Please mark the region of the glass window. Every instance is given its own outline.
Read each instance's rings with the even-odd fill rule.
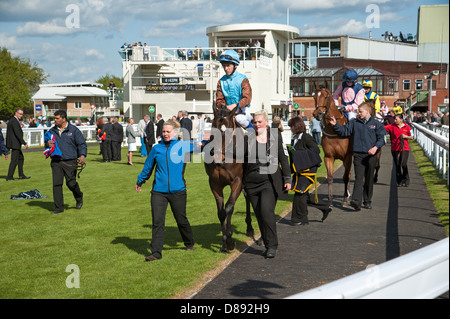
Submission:
[[[319,56],[322,57],[329,57],[330,55],[330,42],[326,41],[328,42],[319,42]]]
[[[415,82],[415,89],[418,90],[422,90],[423,88],[423,79],[416,79]]]
[[[311,95],[310,80],[310,79],[305,78],[304,81],[305,85],[304,86],[304,95],[309,96]]]
[[[331,56],[340,56],[341,54],[341,50],[340,46],[341,46],[340,42],[331,42],[330,44],[331,52]]]
[[[406,79],[404,80],[403,81],[403,91],[410,91],[411,89],[411,80],[407,79]]]
[[[74,108],[77,109],[81,109],[82,107],[82,102],[80,101],[75,101],[74,104],[75,105]]]
[[[300,43],[294,43],[293,57],[296,58],[298,58],[302,56],[301,54],[302,54],[301,48],[302,44]]]
[[[308,57],[313,58],[318,57],[318,42],[311,42],[309,48],[308,53]]]

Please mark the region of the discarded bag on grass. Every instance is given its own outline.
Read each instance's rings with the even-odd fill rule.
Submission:
[[[41,194],[36,188],[35,190],[31,190],[26,192],[22,192],[17,195],[11,195],[11,199],[35,199],[48,198],[46,197],[41,195]]]

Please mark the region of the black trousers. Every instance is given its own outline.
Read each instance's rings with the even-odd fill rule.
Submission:
[[[407,185],[409,185],[409,176],[407,163],[409,156],[409,151],[391,151],[393,158],[394,164],[396,168],[396,177],[397,185],[400,185],[403,181]]]
[[[278,245],[278,241],[276,225],[275,209],[277,200],[275,192],[271,184],[268,183],[257,190],[246,190],[248,196],[256,216],[263,241],[266,249],[277,249]]]
[[[308,205],[316,208],[323,211],[329,209],[329,204],[325,202],[320,202],[316,204],[313,199],[311,202],[311,200],[309,192],[303,193],[296,192],[294,195],[293,202],[291,221],[294,223],[302,222],[303,223],[308,223]]]
[[[56,211],[64,211],[64,204],[63,191],[62,186],[65,178],[67,186],[72,193],[76,201],[83,199],[83,194],[80,189],[79,185],[76,180],[77,164],[77,160],[58,161],[52,159],[51,166],[52,170],[53,184],[53,198]]]
[[[23,168],[24,162],[24,157],[22,151],[19,149],[12,149],[11,152],[11,158],[7,177],[8,179],[12,179],[13,177],[17,166],[18,168],[19,177],[24,176]]]
[[[112,159],[110,160],[117,161],[121,161],[121,141],[112,141],[111,144],[112,155]]]
[[[371,200],[373,195],[374,173],[377,159],[375,155],[370,155],[367,153],[354,153],[354,165],[355,179],[352,200],[356,202],[359,207],[362,203],[367,204],[371,204]]]
[[[106,140],[102,141],[102,149],[103,161],[111,161],[112,159],[111,142],[111,140]]]
[[[162,258],[162,253],[164,242],[165,218],[168,205],[169,203],[185,246],[190,247],[194,245],[194,239],[191,227],[186,214],[186,205],[187,195],[186,191],[183,191],[175,193],[163,193],[152,191],[151,199],[152,219],[152,234],[151,247],[152,255],[158,258]]]

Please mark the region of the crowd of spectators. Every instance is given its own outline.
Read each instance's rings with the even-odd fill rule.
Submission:
[[[443,125],[448,126],[449,124],[449,113],[448,111],[444,113],[442,112],[419,112],[417,111],[413,113],[411,120],[415,123],[423,123],[431,125],[441,126]]]

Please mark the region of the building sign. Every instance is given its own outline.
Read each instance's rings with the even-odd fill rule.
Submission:
[[[180,85],[173,85],[169,84],[165,85],[155,85],[151,84],[153,85],[147,85],[145,91],[148,92],[168,92],[173,91],[171,92],[182,91],[194,91],[196,90],[196,86],[192,84]]]
[[[167,78],[162,78],[162,83],[167,84],[178,84],[179,82],[179,78],[177,77],[165,77]]]
[[[35,107],[36,112],[41,112],[42,110],[42,105],[40,104],[36,104]]]

